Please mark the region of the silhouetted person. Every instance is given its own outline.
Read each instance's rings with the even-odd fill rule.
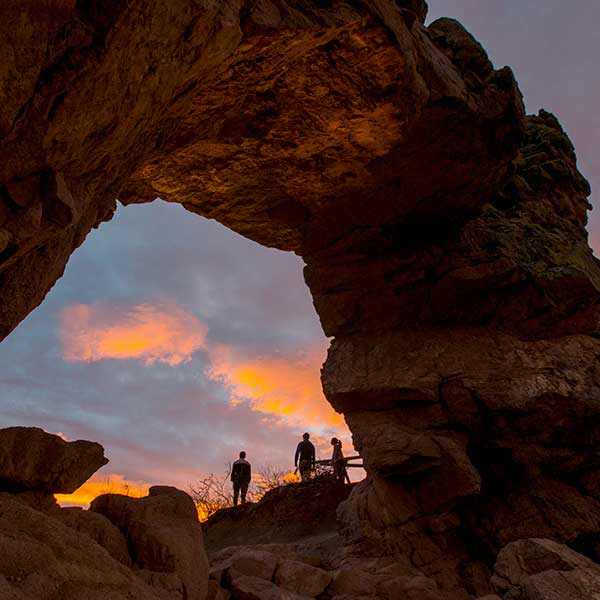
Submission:
[[[307,433],[303,433],[303,440],[298,445],[295,454],[295,466],[298,467],[302,481],[310,480],[310,475],[315,466],[315,447],[309,440],[310,435]]]
[[[251,466],[249,462],[245,460],[246,454],[243,450],[239,455],[239,459],[233,463],[231,474],[231,480],[233,483],[233,503],[236,507],[238,503],[238,498],[241,492],[241,503],[245,504],[246,500],[246,496],[251,478]]]
[[[333,446],[333,450],[331,462],[335,477],[342,482],[347,481],[350,485],[350,480],[347,473],[345,461],[342,449],[342,441],[334,437],[331,440],[331,445]]]

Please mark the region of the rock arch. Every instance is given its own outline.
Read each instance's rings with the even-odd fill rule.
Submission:
[[[408,554],[415,565],[445,581],[446,587],[476,589],[501,546],[523,537],[549,537],[594,555],[600,532],[600,471],[597,464],[600,367],[597,330],[600,271],[587,243],[585,228],[589,187],[577,170],[573,148],[553,115],[525,116],[519,91],[509,69],[494,70],[481,46],[457,22],[444,18],[425,28],[426,4],[420,0],[307,1],[303,0],[187,0],[159,1],[30,0],[0,7],[4,33],[0,48],[6,59],[0,70],[0,337],[5,337],[45,296],[91,228],[113,216],[116,197],[126,204],[152,201],[157,195],[222,223],[259,243],[296,252],[306,261],[305,277],[325,332],[334,338],[322,376],[327,399],[345,415],[371,475],[339,514],[348,538],[373,540]]]

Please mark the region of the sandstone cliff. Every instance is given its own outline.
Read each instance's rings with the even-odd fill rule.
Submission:
[[[483,48],[456,22],[446,18],[425,27],[426,5],[420,0],[252,0],[96,1],[30,0],[0,5],[2,27],[0,81],[0,334],[4,336],[43,299],[88,231],[113,214],[116,197],[125,203],[147,202],[158,196],[213,219],[263,244],[299,253],[306,262],[305,277],[326,335],[335,337],[323,370],[323,385],[329,401],[345,415],[371,475],[340,511],[347,540],[379,544],[393,556],[408,556],[412,567],[435,579],[446,599],[486,593],[500,547],[525,537],[544,537],[573,546],[597,560],[600,531],[600,482],[596,422],[600,410],[597,326],[600,272],[585,235],[588,186],[577,170],[574,150],[555,118],[546,112],[525,118],[519,90],[509,69],[494,70]]]

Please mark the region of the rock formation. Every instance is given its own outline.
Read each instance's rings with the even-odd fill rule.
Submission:
[[[541,539],[527,539],[512,543],[502,550],[495,567],[495,574],[492,581],[498,593],[503,594],[504,600],[567,600],[583,598],[593,598],[600,594],[600,566],[566,547],[549,540]]]
[[[27,491],[43,492],[49,494],[59,493],[66,494],[72,493],[87,481],[91,475],[108,462],[104,455],[104,450],[100,444],[81,440],[68,443],[56,435],[50,435],[41,429],[28,427],[11,427],[0,430],[0,491],[18,492]]]
[[[90,510],[106,517],[124,534],[133,563],[140,569],[135,574],[158,587],[166,588],[175,597],[180,597],[184,600],[204,600],[207,592],[207,561],[202,542],[202,533],[194,501],[185,493],[172,487],[162,486],[150,487],[148,498],[135,498],[114,494],[101,495],[92,502]]]
[[[103,598],[114,600],[205,600],[207,594],[208,566],[195,506],[188,495],[174,488],[154,487],[145,499],[109,494],[96,498],[93,511],[59,507],[51,494],[57,487],[63,492],[65,483],[81,479],[83,471],[91,474],[106,462],[102,445],[81,441],[68,443],[56,436],[34,428],[0,428],[2,485],[0,492],[0,599],[5,600],[77,600]]]
[[[544,537],[570,545],[596,559],[600,528],[600,476],[596,422],[600,411],[598,317],[600,270],[588,247],[585,226],[589,186],[577,171],[574,150],[555,118],[546,112],[525,118],[518,88],[509,69],[494,70],[483,48],[454,20],[442,19],[425,28],[426,4],[421,0],[203,0],[82,2],[76,1],[2,3],[0,108],[0,336],[4,336],[43,299],[91,228],[111,217],[117,197],[124,203],[148,202],[159,196],[219,222],[263,244],[298,253],[306,262],[305,276],[325,333],[334,338],[322,375],[326,397],[347,419],[370,474],[339,512],[348,541],[377,543],[393,555],[410,557],[411,567],[433,578],[445,599],[491,594],[489,579],[500,548],[518,539]]]
[[[278,487],[267,492],[257,504],[250,503],[233,508],[223,509],[214,514],[203,525],[204,542],[208,553],[217,552],[229,546],[275,543],[291,543],[303,538],[336,533],[338,528],[337,517],[337,510],[340,503],[347,499],[351,491],[351,486],[326,478],[319,478],[309,483]]]

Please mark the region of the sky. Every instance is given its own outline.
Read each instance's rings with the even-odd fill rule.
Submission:
[[[215,223],[186,212],[182,207],[160,202],[120,208],[112,221],[101,225],[72,256],[64,275],[44,301],[0,346],[0,426],[22,425],[42,427],[69,440],[88,439],[102,443],[110,461],[77,495],[62,501],[84,504],[103,491],[143,492],[152,484],[172,484],[184,489],[208,472],[221,474],[242,449],[256,468],[262,465],[291,468],[295,446],[305,429],[312,433],[322,458],[331,455],[327,441],[333,434],[343,438],[346,454],[352,453],[350,438],[341,417],[332,410],[321,393],[319,373],[329,341],[324,337],[302,276],[302,261],[295,255],[261,247]],[[595,190],[600,187],[600,155],[594,151],[600,139],[600,80],[596,58],[600,44],[600,3],[595,0],[527,0],[430,0],[429,22],[440,16],[455,16],[483,43],[496,67],[512,66],[531,114],[544,107],[557,115],[577,147],[580,168]],[[600,214],[591,213],[589,229],[592,245],[600,252]]]

